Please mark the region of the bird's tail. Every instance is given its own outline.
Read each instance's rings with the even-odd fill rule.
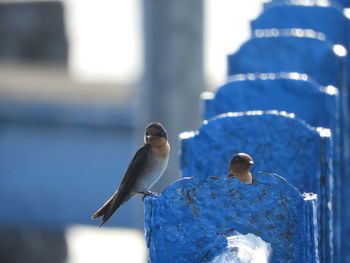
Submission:
[[[104,215],[104,214],[106,210],[109,206],[113,198],[113,195],[101,208],[92,215],[91,219],[96,219]]]
[[[122,189],[117,190],[115,194],[94,214],[93,214],[91,218],[94,219],[103,216],[103,218],[102,223],[98,226],[100,227],[108,220],[119,207],[134,196],[135,196],[135,193],[128,193],[125,191],[123,191],[123,187]]]
[[[99,226],[100,228],[112,215],[121,205],[122,204],[118,198],[116,194],[114,194],[99,210],[92,215],[91,219],[96,219],[102,216],[103,216],[103,220]]]

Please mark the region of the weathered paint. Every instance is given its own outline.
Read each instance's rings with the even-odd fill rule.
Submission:
[[[344,15],[342,7],[334,1],[328,1],[316,2],[313,4],[302,4],[301,1],[285,0],[281,0],[277,1],[269,2],[264,5],[264,11],[259,16],[259,17],[251,22],[252,31],[264,29],[277,28],[279,29],[292,28],[311,29],[315,31],[324,33],[328,41],[330,41],[335,44],[340,44],[347,46],[348,39],[347,38],[349,28],[348,23],[348,18]]]
[[[275,72],[293,72],[304,73],[322,85],[332,85],[343,89],[343,81],[344,77],[343,72],[345,65],[344,58],[337,56],[333,50],[333,45],[326,41],[326,36],[322,33],[311,31],[289,29],[285,30],[271,29],[262,32],[258,35],[244,43],[237,52],[228,56],[228,75],[252,73]]]
[[[270,110],[274,109],[280,111],[293,112],[298,118],[315,127],[323,127],[332,129],[333,149],[333,172],[335,189],[341,189],[342,185],[341,178],[342,176],[340,168],[341,163],[340,126],[340,101],[338,89],[332,86],[321,87],[316,83],[309,80],[307,74],[287,73],[262,73],[258,74],[245,74],[235,75],[230,78],[231,81],[222,86],[209,98],[205,99],[208,96],[204,96],[204,118],[209,119],[216,115],[228,112],[239,112],[249,110]],[[335,217],[333,222],[335,235],[335,241],[339,240],[341,234],[340,219],[344,209],[341,204],[341,191],[336,191],[334,195],[332,208],[334,212]],[[320,204],[324,204],[322,200],[328,199],[321,198]],[[322,252],[331,255],[323,249]],[[330,196],[332,191],[328,191]]]
[[[186,133],[182,135],[182,151],[180,164],[184,177],[197,176],[201,180],[205,180],[208,175],[218,174],[226,176],[229,162],[233,155],[238,152],[244,152],[249,154],[253,157],[255,164],[252,169],[253,175],[258,176],[258,171],[265,171],[284,175],[287,180],[302,192],[312,192],[320,195],[319,207],[322,212],[318,215],[320,222],[320,246],[324,254],[321,259],[331,257],[333,249],[333,216],[331,208],[333,199],[332,148],[329,130],[316,129],[286,113],[272,112],[264,112],[229,113],[221,115],[202,125],[199,131],[190,135]]]
[[[317,254],[317,221],[315,212],[316,206],[316,195],[302,196],[300,192],[280,176],[266,174],[257,176],[253,184],[244,184],[234,178],[226,178],[217,180],[209,179],[208,175],[225,176],[225,174],[213,174],[204,170],[199,174],[192,174],[196,177],[182,179],[167,188],[159,197],[151,196],[145,199],[145,217],[146,239],[149,250],[149,260],[154,263],[161,262],[207,262],[220,252],[227,246],[226,236],[230,236],[236,231],[243,234],[251,233],[260,237],[266,242],[270,243],[273,249],[271,263],[299,263],[303,262],[314,263],[318,262]],[[202,177],[207,178],[203,181],[198,179]]]

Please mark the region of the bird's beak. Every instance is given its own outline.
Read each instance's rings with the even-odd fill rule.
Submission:
[[[249,161],[249,163],[252,167],[254,164],[254,162],[253,161]]]
[[[152,135],[147,135],[146,138],[150,140],[156,139],[160,137]]]

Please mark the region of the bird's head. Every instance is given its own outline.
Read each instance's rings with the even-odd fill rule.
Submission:
[[[252,157],[250,155],[243,153],[239,153],[235,155],[234,155],[230,162],[229,169],[229,176],[232,176],[243,175],[249,172],[250,169],[254,164]]]
[[[152,122],[154,123],[151,123],[147,126],[145,131],[145,135],[144,139],[145,143],[150,144],[153,146],[158,147],[163,145],[167,143],[168,139],[167,133],[163,125],[157,122]]]

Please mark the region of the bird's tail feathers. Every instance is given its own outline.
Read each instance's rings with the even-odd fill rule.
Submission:
[[[92,215],[91,219],[93,219],[93,220],[98,218],[104,215],[107,209],[110,205],[114,197],[114,196],[115,195],[111,196],[109,200],[105,202],[105,204],[96,212]]]
[[[124,202],[122,197],[117,192],[94,214],[92,215],[91,219],[96,219],[102,216],[103,216],[103,218],[102,223],[98,226],[101,227],[113,214]]]

